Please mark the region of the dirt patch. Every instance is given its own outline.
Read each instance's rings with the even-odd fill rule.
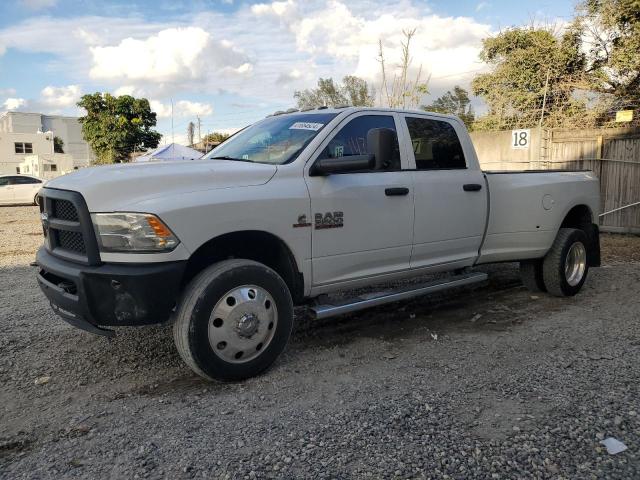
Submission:
[[[600,238],[601,242],[602,256],[603,263],[607,264],[636,262],[640,262],[640,236],[630,234],[626,235],[618,234],[603,233]]]

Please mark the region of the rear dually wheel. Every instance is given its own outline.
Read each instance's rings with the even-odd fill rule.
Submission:
[[[584,231],[571,228],[561,228],[550,250],[545,257],[542,266],[544,284],[550,294],[557,296],[572,296],[577,294],[581,289],[586,279],[589,268],[587,258],[588,239]]]

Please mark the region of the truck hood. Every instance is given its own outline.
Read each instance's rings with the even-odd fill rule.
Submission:
[[[123,164],[93,167],[80,170],[54,179],[48,182],[46,187],[81,192],[91,212],[104,211],[116,211],[144,200],[175,194],[217,189],[262,185],[269,181],[277,171],[277,167],[272,165],[235,161],[217,160],[198,160],[173,162],[138,164]]]

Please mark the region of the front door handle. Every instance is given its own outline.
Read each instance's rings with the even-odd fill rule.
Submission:
[[[463,190],[466,191],[470,192],[475,191],[479,191],[482,189],[482,185],[480,184],[464,184],[463,186]]]
[[[394,187],[392,188],[386,188],[385,191],[385,195],[388,196],[405,196],[409,194],[409,188],[403,187]]]

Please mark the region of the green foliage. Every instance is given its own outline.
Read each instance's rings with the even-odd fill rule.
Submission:
[[[203,138],[203,142],[208,143],[221,143],[230,137],[230,134],[221,132],[213,132],[208,134]]]
[[[54,153],[58,153],[63,154],[64,152],[64,143],[63,139],[57,136],[54,136],[53,143],[54,141]]]
[[[431,104],[422,106],[421,109],[428,111],[440,113],[456,115],[463,121],[468,128],[470,128],[475,119],[475,114],[470,104],[469,93],[464,89],[459,86],[454,86],[454,88],[435,100]]]
[[[294,95],[298,108],[302,109],[313,108],[325,105],[331,107],[335,107],[344,105],[363,106],[373,106],[375,94],[372,88],[368,85],[366,81],[356,76],[345,76],[342,81],[342,84],[336,84],[332,78],[323,79],[323,78],[318,79],[317,88],[300,91],[295,91]]]
[[[561,111],[570,107],[571,111],[584,107],[585,100],[578,100],[572,96],[573,90],[583,83],[583,75],[586,63],[585,55],[581,52],[579,31],[570,30],[560,37],[548,29],[528,27],[511,29],[484,40],[480,58],[492,67],[491,72],[477,75],[472,82],[473,93],[484,98],[489,108],[489,113],[474,124],[479,129],[493,128],[505,123],[515,127],[535,126],[544,113]]]
[[[558,126],[589,127],[607,124],[613,120],[614,111],[624,108],[638,108],[640,104],[640,0],[583,0],[577,10],[577,16],[562,35],[545,28],[514,28],[484,40],[481,59],[490,65],[492,71],[477,76],[472,83],[473,93],[484,98],[489,108],[488,114],[474,123],[474,127],[480,129],[527,127],[540,124],[550,127]]]
[[[83,136],[97,156],[97,163],[116,163],[128,161],[130,154],[135,151],[145,151],[150,148],[156,148],[161,138],[161,134],[151,128],[156,125],[156,113],[151,110],[148,100],[143,98],[139,99],[126,95],[116,97],[106,93],[85,94],[77,105],[85,109],[88,114],[78,119],[82,125]]]
[[[573,28],[577,31],[582,33],[587,40],[584,45],[588,49],[590,62],[589,70],[593,74],[595,87],[600,91],[611,93],[619,97],[627,97],[636,101],[640,101],[640,0],[585,0],[578,9],[579,14],[574,23]]]
[[[348,75],[343,78],[341,91],[346,98],[348,104],[354,106],[373,106],[374,102],[375,92],[373,88],[368,85],[366,81],[358,77],[352,75]]]

